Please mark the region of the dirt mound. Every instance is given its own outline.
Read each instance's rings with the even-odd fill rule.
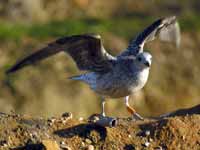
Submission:
[[[189,149],[200,149],[200,114],[200,105],[199,105],[189,109],[180,110],[166,114],[158,118],[145,119],[144,121],[134,121],[129,118],[118,118],[118,124],[114,127],[105,127],[90,123],[85,119],[73,119],[71,113],[66,113],[59,117],[53,117],[48,119],[42,118],[33,118],[30,116],[24,115],[8,114],[0,113],[0,149],[27,150],[31,149],[38,150],[46,149],[48,150],[55,149],[53,150],[60,149],[68,150],[79,149],[87,150],[102,149],[110,150],[121,149],[127,150],[152,149],[158,150],[171,149],[182,149],[180,150]]]

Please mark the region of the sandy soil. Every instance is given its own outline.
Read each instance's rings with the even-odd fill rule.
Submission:
[[[105,127],[97,125],[93,123],[89,123],[87,119],[73,119],[70,113],[66,113],[61,116],[49,118],[32,118],[31,116],[23,115],[18,115],[13,113],[9,114],[0,113],[0,149],[23,150],[40,150],[44,149],[51,150],[53,149],[74,150],[78,149],[85,150],[103,149],[108,150],[138,150],[142,149],[165,150],[165,149],[184,150],[192,149],[193,150],[200,149],[200,105],[199,105],[192,108],[180,110],[170,113],[158,118],[147,118],[143,121],[134,121],[129,118],[118,118],[118,124],[114,127]]]

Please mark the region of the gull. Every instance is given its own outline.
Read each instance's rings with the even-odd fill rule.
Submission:
[[[10,74],[24,67],[35,63],[48,57],[61,52],[65,52],[71,56],[79,69],[87,72],[76,76],[69,77],[73,80],[78,80],[83,82],[89,85],[91,89],[95,91],[101,98],[101,115],[105,117],[105,101],[107,97],[114,98],[119,98],[124,97],[125,104],[128,111],[134,118],[139,119],[143,119],[136,111],[136,110],[129,105],[129,95],[130,95],[142,89],[147,82],[152,61],[152,57],[150,53],[143,51],[144,47],[144,44],[155,39],[156,37],[163,41],[174,43],[178,47],[180,43],[180,30],[178,22],[175,16],[171,16],[156,20],[142,32],[132,40],[130,42],[127,48],[120,54],[115,56],[110,55],[105,49],[102,43],[100,35],[94,34],[90,34],[74,35],[61,38],[54,41],[50,43],[45,47],[26,57],[22,59],[5,72],[8,74]]]

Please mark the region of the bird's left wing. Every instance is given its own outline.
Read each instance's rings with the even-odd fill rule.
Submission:
[[[145,43],[153,40],[157,37],[162,41],[170,42],[175,44],[178,48],[180,44],[180,36],[181,38],[180,32],[180,28],[175,16],[171,16],[173,17],[168,17],[160,19],[159,19],[154,22],[149,26],[134,39],[131,41],[126,51],[125,51],[120,55],[132,55],[136,56],[139,53],[143,51],[143,48]]]

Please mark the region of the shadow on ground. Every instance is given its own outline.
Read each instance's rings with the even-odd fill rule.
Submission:
[[[99,136],[100,137],[100,141],[105,141],[107,135],[107,131],[105,127],[103,127],[93,124],[82,124],[78,125],[65,129],[58,130],[53,133],[63,138],[72,138],[74,136],[78,136],[82,138],[90,138],[90,136],[92,132],[96,132]]]
[[[99,149],[111,150],[120,149],[128,150],[149,148],[147,149],[180,149],[182,150],[191,149],[195,150],[200,148],[200,114],[200,104],[191,108],[178,110],[170,113],[168,113],[156,118],[146,119],[143,121],[134,121],[127,118],[119,118],[117,126],[112,128],[108,127],[104,127],[89,123],[87,119],[83,120],[74,119],[66,116],[55,117],[47,119],[41,118],[35,118],[25,115],[10,114],[0,113],[0,149],[22,150],[29,149],[40,150],[54,146],[56,150],[60,148],[63,149],[69,148],[74,149],[87,149],[91,147],[98,150]]]

